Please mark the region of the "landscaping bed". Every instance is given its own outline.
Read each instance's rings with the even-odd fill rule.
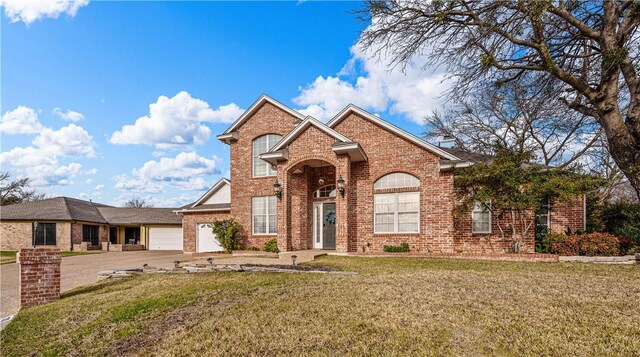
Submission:
[[[358,275],[212,272],[205,274],[147,274],[119,279],[110,279],[64,293],[61,300],[45,305],[22,310],[0,334],[0,356],[45,355],[205,355],[209,356],[232,355],[506,355],[526,356],[557,355],[636,355],[640,348],[640,326],[637,319],[640,314],[640,269],[635,265],[573,264],[537,264],[445,259],[377,258],[359,258],[328,256],[306,264],[356,272]]]

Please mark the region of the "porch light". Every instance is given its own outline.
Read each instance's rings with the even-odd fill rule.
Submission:
[[[346,187],[345,180],[340,175],[337,181],[337,188],[340,193],[343,198],[345,193]]]
[[[276,197],[278,197],[278,199],[281,199],[282,195],[282,188],[278,181],[277,177],[276,180],[273,186],[273,192]]]

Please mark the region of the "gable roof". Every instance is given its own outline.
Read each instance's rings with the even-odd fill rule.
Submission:
[[[225,178],[221,178],[218,182],[211,187],[208,191],[192,204],[191,204],[183,208],[193,208],[199,205],[203,202],[207,200],[209,198],[215,193],[223,186],[226,185],[231,186],[231,182],[227,179]]]
[[[109,224],[182,224],[182,217],[176,214],[173,208],[134,208],[112,207],[98,207],[98,210]]]
[[[17,220],[36,221],[40,220],[63,221],[77,221],[104,224],[181,224],[181,217],[175,214],[173,208],[133,208],[115,207],[89,201],[66,197],[57,197],[33,202],[28,202],[0,207],[0,220]]]
[[[350,104],[339,113],[326,124],[331,128],[334,128],[351,113],[354,113],[395,134],[440,157],[445,159],[457,161],[461,159],[451,153],[446,151],[439,147],[417,137],[402,129],[356,106],[352,104]]]
[[[325,124],[319,121],[311,116],[308,116],[300,123],[290,132],[285,136],[271,149],[267,152],[273,152],[278,151],[284,148],[288,145],[306,130],[308,127],[313,126],[317,128],[336,140],[337,142],[348,143],[353,142],[348,138],[334,130]]]
[[[33,202],[28,202],[0,207],[0,220],[62,220],[83,221],[99,223],[107,223],[98,210],[98,207],[106,207],[106,205],[67,197],[57,197]]]
[[[236,130],[261,107],[267,102],[292,115],[300,120],[303,120],[305,116],[297,111],[287,106],[265,94],[262,94],[240,117],[227,128],[223,134],[217,136],[217,138],[221,140],[230,138],[232,136],[229,134]]]

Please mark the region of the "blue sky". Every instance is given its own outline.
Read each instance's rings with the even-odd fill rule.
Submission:
[[[441,105],[439,95],[447,85],[440,83],[443,74],[436,71],[420,71],[420,57],[406,72],[388,71],[385,59],[375,59],[355,46],[359,31],[366,26],[351,13],[360,4],[353,2],[91,2],[87,0],[65,0],[57,8],[24,4],[18,0],[5,0],[1,21],[1,166],[16,176],[29,176],[38,192],[76,197],[117,205],[134,196],[144,197],[158,206],[177,206],[192,201],[229,171],[228,147],[215,139],[237,116],[264,92],[294,108],[325,121],[351,102],[364,108],[415,134],[421,133],[420,117]]]

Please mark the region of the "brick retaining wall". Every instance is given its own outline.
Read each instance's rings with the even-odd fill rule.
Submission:
[[[369,257],[388,257],[439,258],[464,259],[471,260],[484,260],[501,261],[524,262],[559,262],[559,256],[551,254],[489,254],[457,253],[357,253],[355,252],[347,254],[350,256]]]

